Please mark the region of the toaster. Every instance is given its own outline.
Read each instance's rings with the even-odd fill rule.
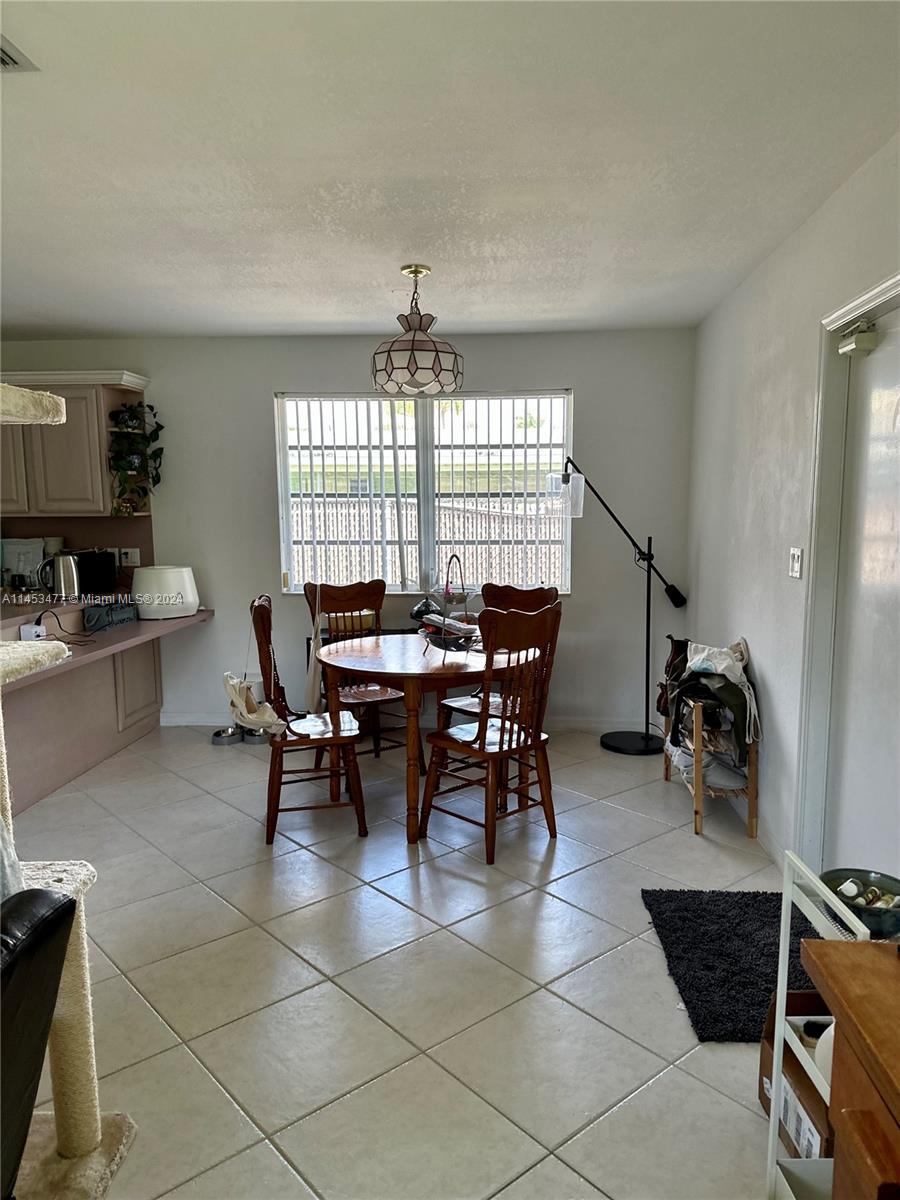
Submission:
[[[132,584],[132,593],[140,619],[167,619],[194,615],[199,609],[199,598],[191,567],[173,566],[135,567]]]

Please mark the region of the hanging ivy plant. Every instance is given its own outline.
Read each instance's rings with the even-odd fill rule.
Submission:
[[[161,481],[161,463],[165,449],[157,444],[164,426],[159,422],[156,407],[142,401],[126,403],[109,414],[113,428],[109,440],[108,461],[113,480],[113,515],[131,515],[145,509],[150,496]]]

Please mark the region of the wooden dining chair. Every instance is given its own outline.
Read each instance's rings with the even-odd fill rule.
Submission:
[[[363,793],[356,753],[359,726],[352,714],[342,710],[320,714],[304,714],[290,708],[280,679],[272,642],[272,599],[263,593],[250,604],[252,626],[256,641],[265,699],[288,726],[283,732],[269,736],[270,758],[267,796],[266,841],[270,845],[274,840],[279,813],[315,809],[353,807],[356,812],[359,837],[367,836]],[[292,783],[322,780],[329,780],[330,799],[326,804],[281,805],[281,792]],[[313,767],[285,769],[285,755],[303,751],[314,751],[316,761]],[[342,801],[341,780],[345,774],[350,799]],[[322,761],[326,751],[329,756],[328,767],[323,767]]]
[[[486,582],[482,587],[481,593],[485,608],[507,611],[512,609],[528,613],[534,613],[557,602],[559,593],[555,586],[525,588]],[[472,720],[472,715],[480,712],[483,686],[470,695],[445,698],[439,706],[437,727],[445,729],[450,726],[453,714],[461,714]],[[527,789],[530,784],[530,769],[533,764],[528,761],[529,755],[524,755],[525,760],[518,772],[519,786]]]
[[[341,640],[382,633],[381,617],[386,587],[385,580],[376,579],[347,585],[306,582],[304,591],[314,628],[318,620],[324,619],[328,641]],[[375,683],[348,683],[340,685],[339,694],[341,708],[352,712],[360,724],[362,732],[372,737],[372,750],[361,750],[359,755],[370,754],[379,759],[382,749],[406,748],[406,712],[387,711],[383,714],[394,722],[386,727],[382,721],[382,711],[386,706],[403,702],[403,693],[396,689]],[[426,768],[423,746],[419,741],[420,770],[424,775]]]
[[[543,725],[561,616],[559,601],[535,613],[486,609],[478,617],[486,661],[485,684],[477,720],[430,733],[427,739],[431,749],[420,822],[420,837],[426,837],[432,809],[485,828],[486,863],[494,863],[497,820],[542,806],[551,839],[556,836],[550,771]],[[474,786],[485,788],[484,822],[435,803],[435,798]],[[532,757],[537,767],[540,799],[535,801],[519,780],[510,785],[510,766],[527,764]],[[517,796],[517,809],[509,809],[506,797],[513,794]],[[441,789],[441,779],[453,781]]]
[[[507,611],[514,609],[521,612],[533,613],[556,603],[558,599],[558,588],[552,587],[519,588],[513,585],[487,583],[482,586],[481,592],[485,608]],[[453,712],[470,715],[480,712],[483,685],[468,696],[449,697],[442,700],[438,717],[438,728],[448,728]]]

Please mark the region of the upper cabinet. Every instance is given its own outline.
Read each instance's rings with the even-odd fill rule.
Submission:
[[[107,515],[111,507],[110,473],[108,463],[109,413],[123,403],[139,399],[150,380],[127,372],[43,373],[4,374],[2,381],[53,392],[66,400],[66,423],[57,426],[43,425],[19,428],[5,427],[2,434],[2,513],[13,515]]]
[[[0,428],[0,513],[12,515],[19,515],[28,513],[28,498],[25,467],[24,440],[24,429],[20,426],[8,425]]]

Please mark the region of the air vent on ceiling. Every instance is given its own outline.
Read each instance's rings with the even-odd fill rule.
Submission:
[[[0,68],[4,73],[11,72],[36,71],[40,69],[12,43],[4,36],[0,35]]]

